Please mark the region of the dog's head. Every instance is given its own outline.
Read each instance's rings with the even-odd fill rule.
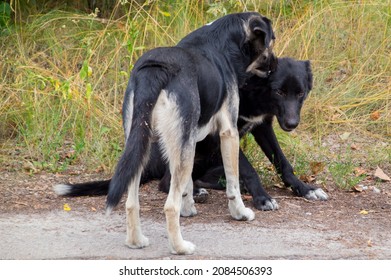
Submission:
[[[303,103],[312,88],[313,78],[310,61],[299,61],[288,58],[283,58],[278,60],[278,66],[275,72],[271,74],[268,80],[270,92],[270,97],[271,105],[281,128],[286,131],[291,131],[297,127],[300,121],[300,114]]]
[[[277,61],[272,51],[275,37],[270,20],[256,12],[239,13],[230,14],[214,21],[194,31],[182,39],[177,46],[201,50],[204,55],[212,57],[212,60],[217,61],[216,56],[223,55],[225,58],[218,63],[230,63],[229,69],[234,70],[238,80],[239,87],[249,78],[255,74],[260,77],[266,77],[269,72],[274,70]]]
[[[278,61],[273,52],[273,48],[275,37],[272,27],[271,21],[269,19],[258,14],[253,14],[244,21],[245,41],[242,45],[243,51],[245,53],[250,57],[251,64],[247,67],[246,71],[261,77],[267,77],[270,73],[275,71],[277,66]]]
[[[240,90],[240,115],[243,117],[256,120],[258,116],[267,115],[275,115],[281,128],[286,131],[290,131],[296,128],[300,121],[300,114],[303,103],[312,88],[312,80],[313,80],[310,61],[300,61],[289,58],[279,58],[277,68],[266,78],[261,78],[257,76],[252,76]]]

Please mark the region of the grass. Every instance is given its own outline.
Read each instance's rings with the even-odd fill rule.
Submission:
[[[366,153],[365,160],[370,159],[369,164],[386,164],[390,162],[391,110],[391,6],[389,1],[275,1],[271,0],[259,1],[183,1],[173,0],[168,1],[118,1],[112,11],[104,11],[105,18],[97,17],[97,13],[87,13],[67,8],[51,8],[50,2],[45,9],[39,10],[23,6],[23,1],[13,1],[13,12],[0,10],[0,105],[0,143],[2,164],[10,160],[9,151],[16,148],[22,151],[21,162],[28,161],[37,168],[55,172],[67,169],[69,165],[80,164],[92,169],[99,166],[108,171],[112,170],[121,151],[123,140],[120,109],[123,95],[133,64],[144,51],[159,46],[173,45],[192,30],[227,13],[250,10],[256,10],[272,19],[277,38],[275,52],[279,55],[311,60],[315,79],[314,88],[304,107],[299,137],[288,136],[280,131],[278,135],[285,151],[294,163],[299,174],[309,173],[309,163],[321,157],[329,158],[329,167],[341,162],[322,149],[322,143],[329,135],[352,131],[388,144],[381,148],[380,157],[372,150]],[[257,149],[253,148],[249,153],[254,164],[260,172],[266,172],[265,164]],[[310,140],[311,146],[303,141],[302,134]],[[309,158],[308,150],[314,151]]]

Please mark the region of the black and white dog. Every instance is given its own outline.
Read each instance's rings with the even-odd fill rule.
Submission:
[[[322,189],[306,184],[298,179],[294,174],[292,167],[284,155],[279,145],[272,126],[274,116],[276,117],[281,128],[286,131],[291,131],[298,126],[300,119],[300,114],[303,103],[312,88],[313,77],[309,61],[299,61],[288,58],[279,58],[276,71],[266,78],[255,76],[251,77],[240,90],[240,101],[238,127],[241,137],[247,133],[251,133],[257,143],[268,158],[274,165],[286,186],[290,186],[295,194],[311,200],[327,200],[328,196]],[[224,187],[220,183],[224,173],[220,151],[216,148],[219,144],[219,135],[208,135],[203,141],[197,144],[195,164],[193,174],[195,189],[207,188],[220,189]],[[240,149],[239,160],[239,173],[242,185],[249,191],[253,198],[253,203],[256,208],[262,210],[273,210],[278,209],[278,204],[263,188],[257,173]],[[168,170],[159,183],[159,188],[168,193],[170,177]],[[204,195],[206,192],[196,192],[194,193]]]
[[[279,58],[277,69],[268,78],[251,77],[240,90],[240,102],[238,126],[241,137],[247,133],[251,133],[257,143],[268,158],[274,165],[286,186],[291,187],[295,194],[311,200],[327,200],[328,196],[322,189],[306,184],[298,179],[294,174],[293,169],[280,147],[272,126],[273,119],[276,117],[281,128],[288,132],[296,128],[300,121],[300,114],[303,103],[312,88],[313,79],[310,61],[299,61],[288,58]],[[193,176],[196,188],[221,188],[220,179],[224,176],[219,151],[212,148],[217,146],[218,140],[216,136],[211,135],[197,145],[196,160]],[[244,154],[240,149],[239,166],[239,172],[241,181],[244,187],[249,191],[253,198],[253,203],[256,208],[262,210],[273,210],[278,208],[278,204],[265,191],[256,172]],[[159,184],[160,190],[167,191],[170,174],[167,172]]]
[[[301,181],[294,175],[292,167],[284,155],[279,145],[272,126],[272,122],[275,116],[281,128],[286,131],[290,131],[298,126],[300,119],[300,112],[304,101],[312,88],[312,73],[309,61],[297,61],[290,58],[279,58],[277,69],[267,78],[251,77],[240,90],[240,101],[238,127],[240,132],[240,136],[250,133],[266,155],[276,168],[286,186],[291,187],[295,194],[311,200],[327,200],[328,196],[324,191]],[[204,196],[205,192],[196,192],[202,188],[222,189],[221,179],[224,175],[224,171],[219,146],[219,135],[208,135],[205,139],[197,144],[192,178],[196,189],[195,193]],[[240,149],[239,160],[239,173],[242,184],[250,193],[253,198],[253,203],[256,208],[262,210],[274,210],[278,208],[277,202],[264,190],[257,173]],[[159,188],[163,191],[168,192],[170,184],[170,173],[163,160],[156,143],[152,148],[151,158],[145,169],[141,181],[145,183],[155,179],[160,179]],[[110,180],[75,184],[59,185],[54,188],[58,194],[70,196],[93,195],[107,195]]]
[[[180,41],[176,47],[156,48],[144,54],[135,64],[125,95],[123,107],[123,122],[125,133],[125,148],[111,180],[107,197],[107,211],[110,212],[119,202],[124,192],[129,191],[126,203],[127,227],[127,245],[133,248],[142,248],[150,243],[142,233],[140,225],[138,191],[144,168],[150,158],[152,142],[157,139],[161,150],[168,163],[171,176],[169,192],[164,208],[166,217],[170,249],[173,254],[192,254],[196,246],[182,238],[178,216],[191,216],[196,214],[192,193],[193,189],[192,175],[196,144],[210,134],[219,134],[221,152],[227,184],[228,205],[232,218],[239,220],[254,220],[254,211],[245,207],[240,195],[238,163],[239,155],[239,136],[237,125],[239,106],[239,89],[251,75],[268,76],[264,70],[274,58],[272,48],[274,37],[270,21],[257,13],[240,13],[226,16],[196,30]]]

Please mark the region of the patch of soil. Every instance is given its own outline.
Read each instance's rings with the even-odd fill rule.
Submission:
[[[318,201],[311,201],[295,196],[288,188],[270,187],[266,190],[276,199],[279,205],[279,210],[270,212],[257,211],[252,205],[252,197],[245,194],[241,195],[246,205],[256,211],[256,217],[261,218],[264,224],[282,224],[286,221],[295,219],[299,217],[305,217],[309,219],[321,220],[330,227],[340,226],[347,227],[357,219],[374,219],[383,220],[388,227],[387,231],[391,231],[391,183],[382,183],[373,188],[369,188],[362,191],[344,191],[335,187],[327,187],[326,191],[329,196],[329,200],[324,202]],[[83,182],[87,181],[105,179],[101,174],[57,174],[43,173],[31,175],[25,173],[0,171],[1,182],[0,213],[38,213],[56,210],[86,212],[105,212],[105,197],[58,197],[52,189],[55,184],[69,182]],[[213,223],[216,219],[223,219],[228,222],[232,222],[227,209],[227,200],[224,191],[209,190],[210,195],[206,203],[196,205],[198,214],[191,219],[183,219],[184,223],[191,222]],[[140,193],[141,214],[158,219],[164,219],[163,207],[167,195],[157,190],[157,181],[141,186]],[[115,211],[124,211],[126,194]],[[70,208],[64,210],[65,203]]]

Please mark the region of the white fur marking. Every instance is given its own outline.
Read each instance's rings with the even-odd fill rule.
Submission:
[[[160,146],[163,154],[168,159],[171,175],[170,190],[164,208],[166,218],[168,235],[170,250],[173,254],[192,254],[195,249],[195,245],[183,239],[181,232],[179,219],[180,213],[187,216],[196,214],[192,192],[191,172],[193,167],[195,148],[195,142],[183,142],[183,120],[180,114],[179,107],[175,98],[175,93],[168,94],[167,90],[162,90],[157,101],[152,115],[153,123],[153,128],[159,138]],[[188,196],[181,197],[186,191]],[[190,140],[194,140],[191,134]],[[191,123],[187,128],[191,128]]]
[[[70,185],[62,184],[58,184],[53,187],[53,189],[57,195],[59,195],[63,196],[69,194],[72,188]]]
[[[323,201],[328,200],[328,196],[321,188],[317,188],[317,189],[309,191],[305,197],[306,198],[310,200],[319,200]]]
[[[181,210],[180,212],[182,217],[188,217],[193,216],[197,214],[197,211],[194,205],[195,204],[193,196],[193,182],[194,181],[190,180],[186,187],[185,194],[186,192],[186,196],[182,197],[182,201]]]
[[[264,113],[263,115],[255,116],[246,117],[244,116],[240,116],[240,118],[250,123],[255,124],[259,124],[263,123],[264,120],[266,116]]]
[[[125,108],[124,109],[124,116],[125,116],[124,120],[124,124],[125,140],[127,140],[130,133],[132,122],[133,115],[134,101],[134,91],[131,91],[129,95],[130,97],[129,102]]]

